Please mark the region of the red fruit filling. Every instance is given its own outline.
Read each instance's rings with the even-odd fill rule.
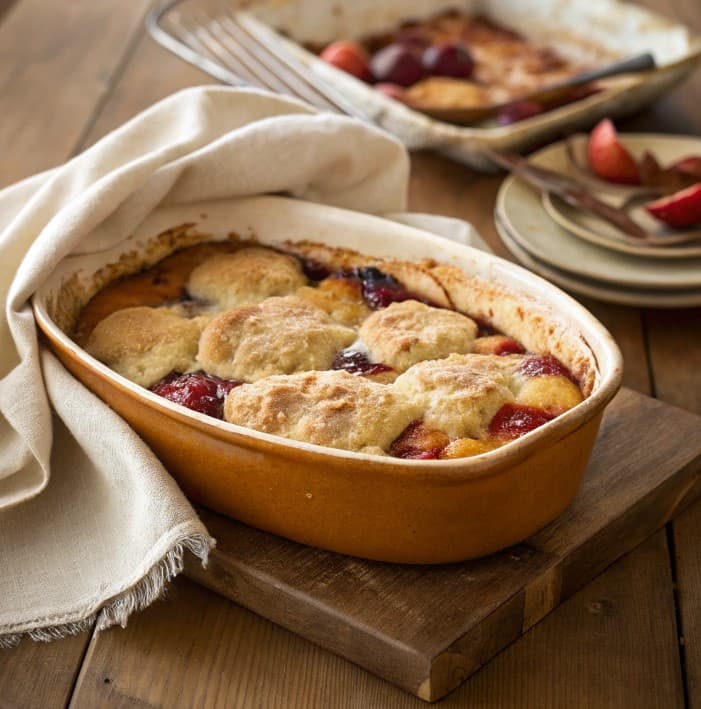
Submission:
[[[645,208],[652,216],[673,228],[683,228],[691,226],[701,221],[701,182],[690,187],[677,192],[672,195],[646,204]]]
[[[222,418],[224,400],[229,391],[243,383],[242,381],[226,380],[203,373],[186,373],[172,372],[151,387],[151,391],[175,403],[216,418]]]
[[[441,431],[427,428],[422,421],[413,421],[392,444],[390,448],[390,454],[396,457],[407,459],[437,459],[450,441],[449,437]]]
[[[550,375],[554,376],[561,375],[573,381],[575,380],[568,368],[552,355],[535,355],[524,361],[520,368],[520,372],[525,375],[531,377],[546,376]]]
[[[504,439],[515,439],[535,429],[553,419],[554,415],[542,409],[535,407],[524,406],[512,403],[506,403],[497,412],[489,424],[489,432],[492,437]]]
[[[526,351],[522,344],[513,339],[509,338],[498,343],[494,350],[494,354],[501,356],[512,354],[522,354]]]
[[[310,279],[310,280],[319,281],[323,280],[328,277],[331,273],[328,268],[319,262],[313,259],[300,257],[299,259],[302,270],[306,277]]]
[[[372,375],[384,372],[390,371],[394,368],[382,363],[374,363],[370,361],[365,353],[355,350],[342,350],[335,358],[332,364],[332,370],[343,370],[352,374],[363,375]]]
[[[602,178],[611,182],[626,184],[636,184],[640,183],[638,168],[635,160],[626,148],[621,143],[613,123],[609,119],[604,119],[591,131],[587,148],[589,163],[593,171]]]
[[[351,279],[360,282],[363,299],[373,309],[384,308],[394,302],[399,302],[412,299],[429,304],[427,300],[417,294],[407,290],[399,281],[392,276],[381,271],[375,267],[362,267],[346,271],[342,271],[332,275],[332,277]]]

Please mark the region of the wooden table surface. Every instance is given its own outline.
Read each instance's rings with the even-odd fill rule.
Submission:
[[[116,628],[97,634],[89,632],[48,644],[25,641],[10,651],[0,651],[0,707],[325,707],[422,707],[424,703],[355,666],[180,577],[164,599],[133,617],[126,629]],[[610,568],[497,657],[440,704],[447,707],[701,707],[701,501]],[[0,0],[0,187],[65,161],[147,106],[178,89],[209,82],[209,78],[164,51],[145,34],[143,21],[151,0]],[[605,323],[619,341],[626,361],[625,385],[701,414],[701,310],[661,311],[635,309],[582,300]],[[497,253],[510,259],[495,231],[491,214],[500,178],[482,176],[430,153],[413,156],[410,205],[413,210],[457,216],[472,221]],[[621,124],[621,128],[701,135],[701,72],[653,108]],[[642,0],[646,4],[701,31],[700,0]]]

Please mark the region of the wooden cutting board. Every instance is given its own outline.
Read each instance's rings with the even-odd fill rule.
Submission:
[[[206,570],[192,563],[186,570],[192,579],[430,702],[444,696],[600,572],[672,518],[701,492],[701,417],[624,389],[609,406],[581,491],[570,508],[557,520],[522,544],[484,559],[445,566],[407,566],[367,561],[310,548],[249,527],[205,509],[199,510],[217,544]]]

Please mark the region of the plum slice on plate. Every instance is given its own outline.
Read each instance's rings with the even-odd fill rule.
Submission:
[[[652,216],[673,228],[678,229],[688,227],[701,222],[701,182],[670,195],[646,204],[645,208]]]
[[[587,148],[588,159],[591,169],[600,177],[611,182],[622,184],[639,184],[640,180],[638,169],[635,159],[620,141],[616,130],[612,122],[608,119],[604,119],[593,129],[590,135]]]

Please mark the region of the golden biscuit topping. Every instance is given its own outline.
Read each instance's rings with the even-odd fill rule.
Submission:
[[[148,387],[172,371],[187,371],[194,365],[200,334],[208,318],[187,319],[169,309],[140,306],[119,310],[98,323],[88,339],[85,349],[96,358],[120,374],[142,386]]]
[[[298,244],[300,258],[262,247],[202,244],[192,248],[192,262],[179,252],[142,273],[114,283],[98,294],[75,329],[91,354],[122,375],[173,402],[238,425],[300,441],[352,451],[418,459],[455,458],[483,454],[547,422],[581,402],[583,394],[567,368],[552,355],[528,353],[522,343],[457,310],[453,301],[466,311],[463,292],[456,289],[456,268],[432,264],[378,260],[376,266],[351,251],[327,250],[329,259],[311,262]],[[310,258],[324,258],[325,251],[313,245],[308,248]],[[505,322],[516,325],[523,315],[517,307]],[[165,294],[159,301],[150,290],[151,282]],[[140,301],[148,305],[121,306]]]
[[[334,321],[327,313],[295,295],[278,298],[270,298],[256,305],[244,305],[228,310],[214,318],[202,332],[197,359],[203,370],[220,377],[250,381],[255,381],[271,375],[330,368],[337,353],[356,339],[356,331]]]
[[[272,376],[251,384],[245,384],[231,391],[225,400],[224,420],[263,432],[279,435],[296,440],[353,451],[362,451],[370,447],[388,450],[393,440],[419,415],[418,407],[395,393],[390,387],[340,371],[315,371],[283,376]]]
[[[217,304],[221,308],[228,308],[243,304],[260,302],[271,296],[282,296],[292,293],[298,288],[306,284],[306,279],[297,260],[290,256],[268,249],[256,247],[247,247],[230,254],[221,254],[208,259],[196,267],[191,273],[186,287],[190,295],[195,298]]]
[[[367,347],[373,361],[383,362],[398,371],[404,371],[416,363],[424,360],[441,359],[453,353],[467,353],[471,351],[478,331],[478,325],[466,316],[451,310],[437,308],[412,300],[396,302],[374,313],[364,321],[359,330],[360,337]]]

